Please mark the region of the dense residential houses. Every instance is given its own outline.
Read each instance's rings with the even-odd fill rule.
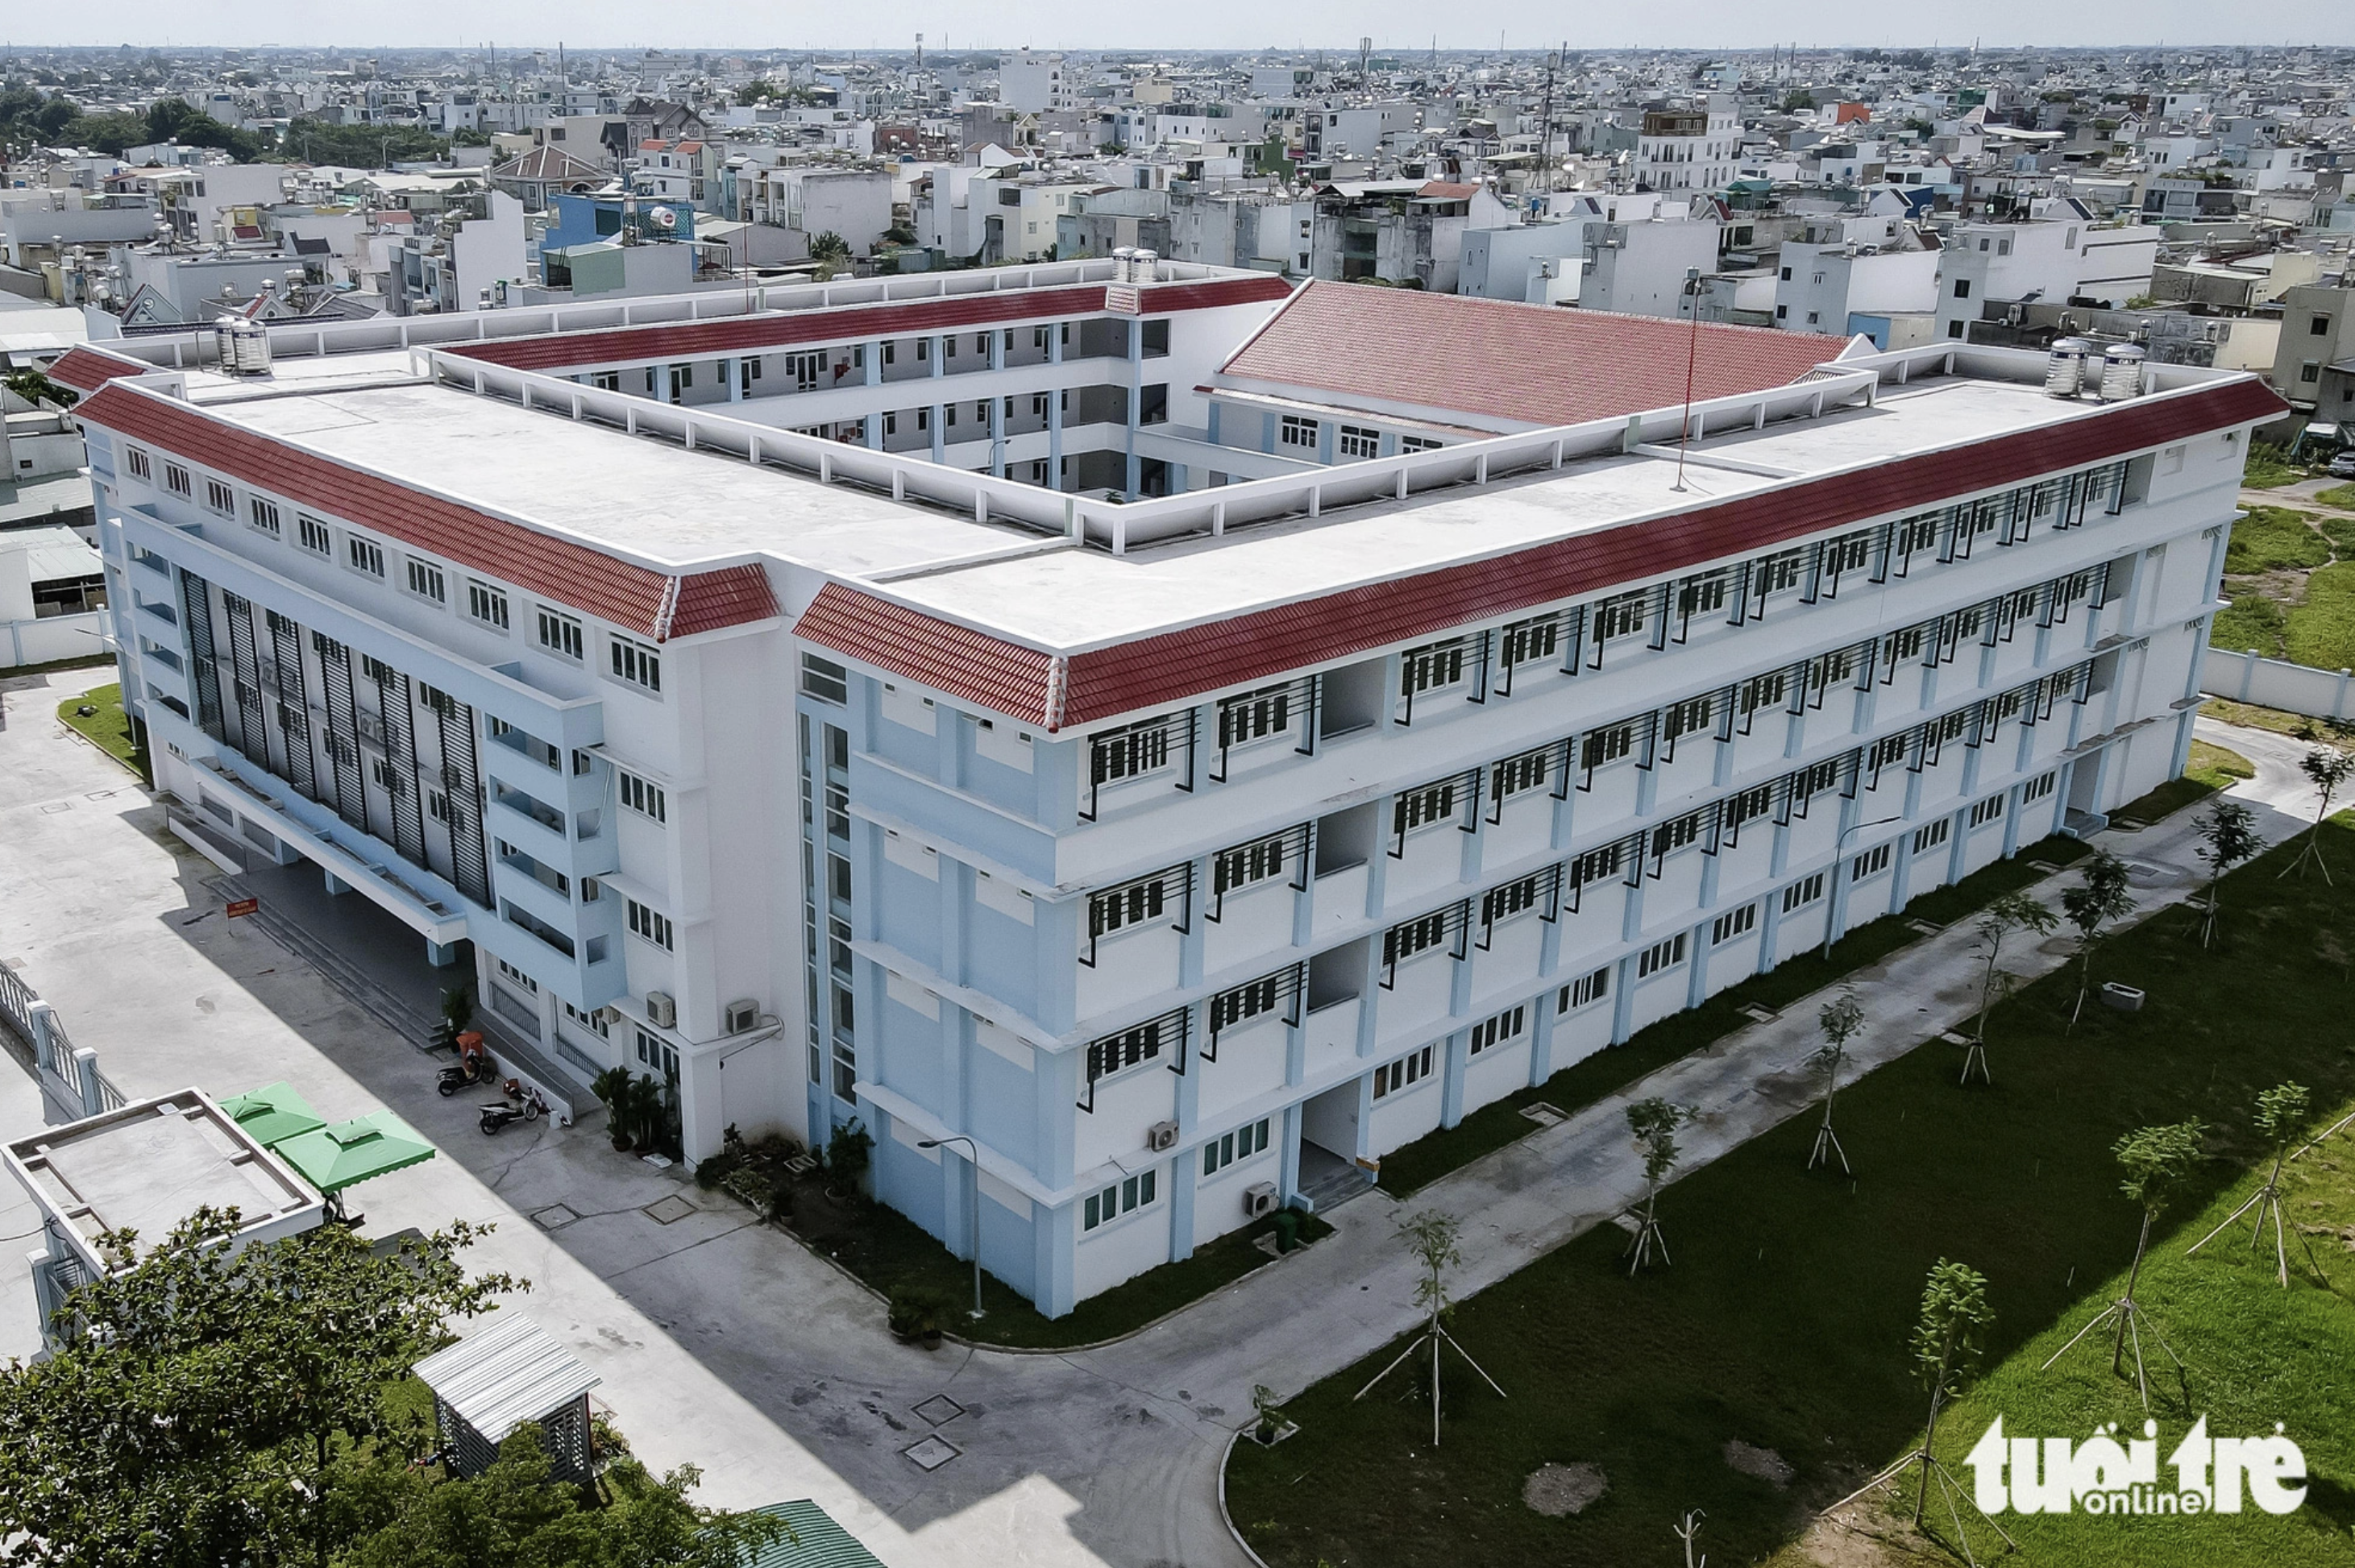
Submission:
[[[1401,1145],[2052,832],[2084,832],[2185,765],[2201,653],[2248,440],[2283,405],[2254,375],[2121,354],[2090,380],[2049,378],[2044,354],[1935,335],[1917,344],[1285,276],[1131,252],[1114,257],[506,307],[490,334],[479,312],[123,335],[48,360],[88,442],[105,620],[177,831],[223,857],[291,868],[377,910],[400,961],[473,986],[504,1065],[574,1090],[617,1065],[670,1084],[690,1160],[712,1155],[725,1129],[870,1133],[876,1195],[1054,1314],[1284,1205],[1339,1202]]]

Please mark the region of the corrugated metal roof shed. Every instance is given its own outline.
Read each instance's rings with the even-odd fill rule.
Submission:
[[[884,1564],[810,1499],[775,1503],[754,1510],[762,1515],[783,1519],[798,1539],[780,1542],[747,1559],[746,1568],[885,1568]]]
[[[413,1370],[437,1397],[486,1441],[496,1446],[525,1423],[540,1420],[577,1400],[602,1381],[528,1317],[511,1309],[500,1312],[485,1329],[418,1362]]]

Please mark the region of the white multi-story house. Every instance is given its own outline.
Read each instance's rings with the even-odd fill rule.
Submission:
[[[51,373],[80,388],[125,694],[181,807],[385,906],[446,960],[467,954],[493,1017],[574,1075],[619,1061],[676,1077],[691,1159],[731,1124],[822,1137],[855,1116],[874,1134],[877,1195],[1054,1313],[1289,1202],[1331,1202],[1392,1150],[1919,894],[2104,812],[2180,770],[2248,429],[2282,408],[2252,376],[2156,366],[2123,403],[2046,397],[2039,356],[1957,344],[1881,355],[1805,336],[1312,283],[1278,305],[1260,277],[1127,275],[1087,262],[955,293],[810,295],[666,326],[473,339],[455,322],[403,323],[408,343],[260,385],[203,369],[192,343],[73,350]],[[1209,409],[1181,491],[1156,499],[998,478],[1005,399],[1140,384],[1153,323]],[[991,447],[903,446],[865,402],[853,444],[800,433],[823,397],[941,410],[958,376],[988,377]],[[946,338],[988,334],[986,369],[951,369]],[[784,357],[827,340],[812,388]]]
[[[1721,191],[1733,180],[1741,149],[1742,125],[1734,98],[1714,93],[1697,107],[1648,110],[1643,113],[1633,167],[1638,186],[1648,191]]]

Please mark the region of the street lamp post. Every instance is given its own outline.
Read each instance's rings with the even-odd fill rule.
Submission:
[[[977,1150],[971,1139],[961,1134],[948,1138],[919,1140],[918,1148],[931,1150],[945,1144],[964,1143],[973,1172],[973,1180],[971,1183],[969,1240],[972,1250],[974,1282],[974,1305],[969,1314],[971,1319],[979,1320],[985,1316],[982,1301],[979,1222],[978,1161]]]
[[[1824,958],[1828,961],[1835,938],[1835,916],[1841,869],[1846,860],[1845,846],[1850,835],[1868,828],[1882,825],[1902,820],[1901,813],[1869,821],[1852,824],[1842,830],[1836,842],[1836,852],[1830,875],[1830,884],[1827,899],[1827,937],[1824,948]]]

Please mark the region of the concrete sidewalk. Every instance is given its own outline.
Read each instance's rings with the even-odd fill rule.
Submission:
[[[161,836],[162,813],[113,763],[49,717],[57,698],[89,683],[80,673],[0,682],[0,958],[14,959],[133,1095],[199,1084],[218,1094],[287,1077],[331,1118],[388,1104],[435,1141],[442,1157],[358,1190],[373,1232],[463,1218],[500,1224],[478,1260],[536,1280],[523,1306],[605,1377],[599,1391],[650,1463],[703,1465],[705,1501],[737,1506],[812,1496],[896,1568],[938,1564],[1241,1564],[1216,1503],[1220,1459],[1259,1382],[1290,1392],[1337,1371],[1413,1326],[1412,1277],[1393,1234],[1400,1206],[1378,1192],[1336,1211],[1337,1234],[1122,1344],[1056,1356],[908,1349],[884,1334],[880,1305],[827,1265],[728,1201],[607,1150],[598,1126],[519,1129],[488,1139],[474,1129],[474,1095],[442,1100],[431,1089],[434,1065],[248,922],[230,927],[206,885],[215,869]],[[1627,1099],[1660,1092],[1704,1111],[1688,1137],[1689,1170],[1806,1107],[1816,1001],[1812,999],[1426,1188],[1405,1209],[1441,1208],[1465,1221],[1465,1290],[1499,1279],[1624,1207],[1641,1187],[1622,1116]],[[1968,1014],[1975,993],[1969,931],[1961,927],[1923,941],[1856,977],[1870,1020],[1859,1068],[1890,1059]],[[2260,777],[2238,788],[2274,840],[2311,821],[2296,741],[2201,723],[2200,733],[2252,758]],[[2141,833],[2104,836],[2119,854],[2151,868],[2137,893],[2145,909],[2183,898],[2199,884],[2188,813]],[[0,1258],[0,1355],[32,1348],[30,1284]],[[902,1454],[932,1428],[914,1406],[943,1392],[964,1408],[938,1430],[959,1455],[928,1472]],[[22,1097],[0,1092],[0,1134],[28,1130]],[[2064,959],[2023,948],[2012,967],[2039,973]]]

